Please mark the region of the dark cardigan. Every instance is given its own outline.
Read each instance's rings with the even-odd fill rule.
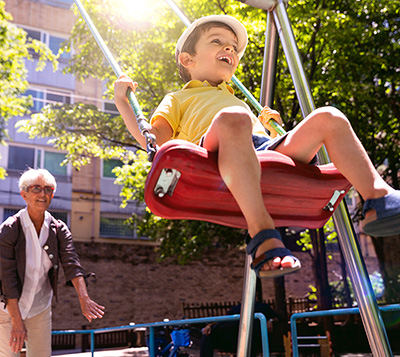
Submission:
[[[26,263],[26,254],[25,247],[26,241],[20,220],[20,211],[3,222],[0,227],[0,289],[2,300],[6,305],[7,299],[20,298],[24,282]],[[80,276],[86,277],[86,273],[80,264],[79,259],[74,246],[71,233],[66,224],[61,221],[51,217],[48,239],[43,247],[52,263],[52,267],[48,272],[51,285],[55,297],[58,298],[57,289],[59,266],[61,264],[63,268],[67,283],[71,285],[71,279]]]

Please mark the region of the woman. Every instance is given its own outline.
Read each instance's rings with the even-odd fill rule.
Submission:
[[[71,233],[65,223],[56,219],[47,211],[56,190],[56,180],[46,169],[30,169],[20,176],[19,185],[20,193],[26,203],[26,207],[13,216],[8,218],[0,227],[0,286],[1,290],[0,317],[0,357],[18,356],[26,340],[27,357],[51,357],[51,302],[53,293],[57,299],[57,285],[59,264],[62,265],[67,283],[72,283],[77,292],[83,315],[90,321],[97,318],[102,318],[104,314],[104,307],[91,300],[87,292],[85,280],[86,274],[80,263],[73,244]]]

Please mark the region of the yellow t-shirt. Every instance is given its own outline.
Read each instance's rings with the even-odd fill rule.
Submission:
[[[256,116],[251,111],[247,104],[234,96],[233,90],[227,83],[222,83],[217,87],[213,87],[206,81],[192,80],[185,85],[182,90],[173,93],[167,94],[158,107],[152,117],[151,121],[152,125],[160,115],[170,124],[173,131],[173,135],[172,139],[182,139],[197,144],[199,143],[200,139],[206,132],[214,117],[221,109],[232,106],[241,106],[247,109],[251,115],[253,123],[253,133],[268,136],[263,126]]]

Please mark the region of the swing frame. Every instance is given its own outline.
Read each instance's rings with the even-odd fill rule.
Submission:
[[[311,113],[315,108],[309,84],[307,80],[286,9],[287,5],[287,0],[236,0],[268,11],[265,46],[261,101],[265,105],[272,106],[276,69],[278,42],[279,37],[286,57],[302,112],[304,117]],[[338,238],[349,273],[365,330],[373,355],[381,357],[393,356],[388,339],[382,316],[378,307],[361,252],[346,204],[343,200],[333,214],[334,221],[338,234]],[[256,275],[250,268],[251,262],[251,257],[247,255],[245,272],[240,325],[241,325],[238,343],[238,355],[245,357],[250,355],[251,339],[254,311]],[[157,149],[154,136],[149,132],[150,126],[145,119],[138,102],[132,91],[128,91],[127,95],[136,116],[139,128],[146,139],[146,148],[151,162]],[[108,49],[83,6],[79,0],[74,0],[81,14],[109,63],[118,77],[123,73]],[[186,25],[190,23],[172,0],[166,0]],[[327,152],[323,147],[318,154],[319,163],[326,164],[330,162]],[[274,122],[270,123],[280,132],[279,126]],[[298,356],[298,351],[293,351],[293,356]],[[268,350],[264,350],[264,355],[269,356]],[[150,356],[153,356],[154,351],[150,350]]]

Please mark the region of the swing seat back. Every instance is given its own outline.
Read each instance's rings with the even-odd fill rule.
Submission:
[[[237,203],[220,176],[217,163],[217,155],[189,142],[181,140],[173,140],[162,145],[155,157],[145,185],[145,202],[153,214],[166,219],[177,219],[200,220],[238,228],[247,228],[246,222]],[[262,168],[261,185],[264,203],[275,223],[276,227],[289,227],[320,228],[327,222],[340,202],[351,186],[332,164],[316,166],[299,163],[286,156],[274,151],[256,152]]]

